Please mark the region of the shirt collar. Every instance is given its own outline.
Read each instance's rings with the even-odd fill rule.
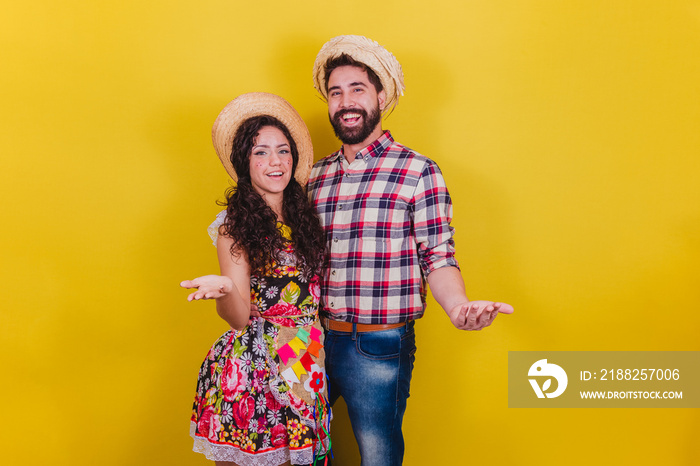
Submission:
[[[371,157],[375,157],[379,156],[395,142],[389,130],[385,130],[382,135],[371,144],[360,151],[355,155],[355,159],[362,159],[368,156]],[[342,146],[341,149],[330,157],[334,160],[339,160],[343,155]]]

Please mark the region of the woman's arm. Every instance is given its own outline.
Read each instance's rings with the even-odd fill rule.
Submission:
[[[217,242],[217,253],[219,261],[221,276],[228,277],[231,281],[232,287],[223,286],[224,296],[216,299],[217,313],[233,328],[239,330],[247,327],[250,317],[250,272],[247,260],[242,252],[235,256],[231,254],[232,238],[220,235]]]
[[[243,253],[234,257],[230,250],[233,240],[229,237],[219,235],[217,242],[217,253],[219,261],[221,275],[208,275],[181,282],[181,286],[185,288],[198,288],[188,296],[188,301],[204,299],[216,299],[217,314],[233,328],[239,330],[245,328],[248,324],[250,316],[250,277],[249,266]]]

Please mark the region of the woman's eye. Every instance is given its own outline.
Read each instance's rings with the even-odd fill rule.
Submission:
[[[261,156],[266,155],[266,152],[264,151],[258,151],[254,153],[254,155]]]

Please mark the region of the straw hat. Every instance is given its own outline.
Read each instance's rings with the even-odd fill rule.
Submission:
[[[295,178],[303,188],[307,184],[313,161],[313,149],[310,134],[303,120],[294,108],[284,98],[268,93],[259,92],[243,94],[233,100],[220,112],[212,128],[212,138],[214,147],[227,172],[233,180],[237,182],[237,176],[230,160],[235,133],[241,124],[249,118],[264,115],[273,116],[286,126],[295,142],[299,153],[299,158],[295,173]]]
[[[334,58],[344,53],[372,69],[378,76],[386,93],[386,103],[383,113],[393,109],[398,103],[399,98],[405,89],[402,69],[397,59],[389,52],[375,41],[359,35],[342,35],[333,38],[323,45],[316,58],[313,69],[314,86],[326,102],[328,98],[325,79],[325,63],[330,58]]]

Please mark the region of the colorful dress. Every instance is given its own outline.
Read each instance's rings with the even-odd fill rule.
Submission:
[[[272,264],[265,276],[251,276],[251,302],[257,306],[263,316],[252,319],[248,327],[239,331],[229,330],[214,343],[200,369],[191,422],[191,434],[194,439],[194,450],[215,461],[232,461],[240,465],[279,465],[289,461],[293,464],[309,464],[328,453],[330,448],[329,426],[331,418],[327,392],[327,382],[324,365],[323,332],[318,319],[320,293],[319,276],[306,280],[297,269],[293,248],[290,243],[281,254],[281,260]],[[223,220],[221,213],[210,229],[215,232]],[[283,235],[289,238],[289,228],[282,226]]]

